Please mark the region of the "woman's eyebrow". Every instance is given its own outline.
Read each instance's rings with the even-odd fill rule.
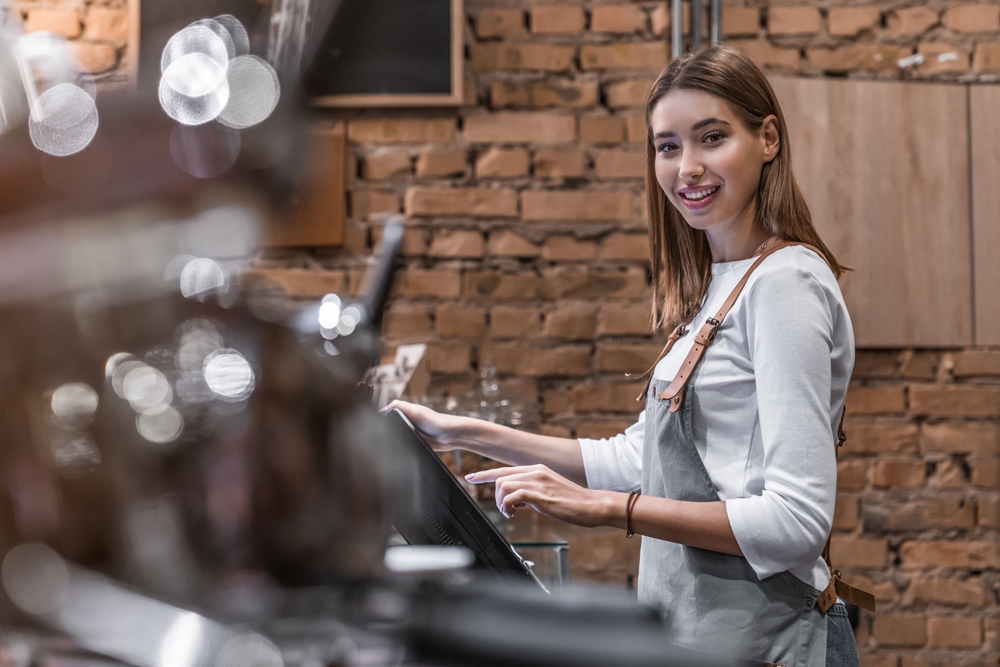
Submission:
[[[698,122],[691,127],[692,131],[696,131],[706,126],[713,124],[720,124],[728,126],[732,126],[728,122],[718,118],[712,117]],[[670,131],[665,132],[660,132],[655,134],[653,139],[679,136],[676,132]]]

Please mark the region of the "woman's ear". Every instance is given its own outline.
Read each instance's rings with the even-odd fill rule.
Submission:
[[[780,147],[780,135],[777,118],[774,114],[766,117],[763,121],[761,128],[761,136],[763,144],[765,164],[771,162],[778,154]]]

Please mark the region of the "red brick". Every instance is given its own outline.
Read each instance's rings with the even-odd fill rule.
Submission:
[[[848,392],[847,399],[847,412],[852,415],[905,413],[906,408],[905,399],[905,388],[901,386],[851,386]]]
[[[909,604],[927,605],[932,604],[940,604],[967,607],[981,607],[985,604],[986,596],[986,587],[981,577],[970,577],[966,579],[951,577],[914,577],[911,581],[907,593],[907,600]]]
[[[1000,351],[992,350],[963,350],[954,353],[953,358],[954,365],[952,372],[954,377],[983,376],[1000,375]]]
[[[951,7],[945,11],[943,19],[944,26],[950,31],[963,33],[983,33],[1000,31],[1000,7],[994,4],[978,3],[965,3]]]
[[[934,453],[957,454],[969,453],[981,455],[995,455],[1000,452],[1000,426],[990,422],[973,422],[950,421],[935,423],[924,423],[921,428],[921,448],[924,453]]]
[[[667,43],[663,41],[639,43],[622,43],[606,45],[584,45],[580,51],[580,62],[583,70],[604,69],[620,69],[641,70],[658,72],[668,63]]]
[[[477,158],[475,167],[477,179],[498,178],[513,178],[527,175],[529,171],[530,159],[528,152],[522,149],[509,149],[491,148]]]
[[[445,304],[438,307],[435,312],[435,330],[440,335],[473,338],[481,338],[485,332],[485,310],[481,308]]]
[[[598,327],[598,335],[647,335],[652,331],[650,306],[639,304],[608,303],[602,306]]]
[[[990,495],[984,494],[977,495],[978,515],[978,523],[981,529],[994,530],[1000,528],[1000,496],[994,494]]]
[[[407,190],[405,201],[405,208],[407,216],[461,216],[486,217],[516,217],[518,213],[517,192],[511,189],[463,188],[436,188],[412,187]]]
[[[576,437],[581,438],[601,439],[613,437],[624,432],[632,423],[630,420],[586,420],[579,423],[576,429]]]
[[[594,221],[612,220],[627,221],[635,218],[635,195],[630,191],[579,191],[531,190],[522,193],[522,219],[530,221],[568,220],[573,221],[583,220]]]
[[[364,157],[362,171],[364,179],[379,180],[404,175],[409,175],[412,165],[412,159],[408,152],[389,149],[380,149]]]
[[[964,465],[953,457],[949,457],[932,462],[933,473],[928,482],[929,486],[936,489],[963,489],[967,486],[966,469]]]
[[[874,30],[878,28],[880,23],[880,9],[876,6],[859,6],[857,7],[832,7],[828,13],[828,25],[830,34],[836,36],[854,36],[866,30]]]
[[[542,412],[546,415],[551,415],[570,414],[572,411],[572,401],[570,392],[561,390],[548,390],[544,392]]]
[[[347,277],[343,271],[327,271],[292,269],[252,269],[241,277],[248,290],[279,289],[291,297],[317,299],[331,293],[343,295],[347,293]]]
[[[940,360],[939,355],[933,352],[915,352],[911,353],[908,351],[903,353],[902,358],[902,362],[899,370],[901,378],[917,380],[934,380],[937,376],[938,367]],[[910,55],[908,51],[905,55]]]
[[[914,415],[938,417],[1000,417],[1000,387],[993,387],[969,385],[943,385],[915,384],[909,387],[910,409]]]
[[[593,338],[597,323],[597,306],[592,304],[562,304],[556,310],[546,313],[544,325],[544,335],[552,337],[573,340],[588,340]]]
[[[646,371],[656,359],[662,348],[658,343],[648,344],[598,344],[596,355],[597,368],[601,372],[618,373],[641,373]]]
[[[421,177],[459,176],[465,174],[468,167],[468,157],[465,150],[449,149],[447,150],[431,150],[423,152],[418,156],[416,163],[416,176]]]
[[[465,118],[463,132],[466,141],[473,143],[503,144],[520,143],[536,143],[546,145],[569,143],[576,141],[576,120],[574,116],[545,112],[500,112],[489,114],[477,114]]]
[[[428,253],[430,257],[449,258],[482,258],[484,247],[483,237],[480,232],[468,230],[436,230],[434,234]]]
[[[531,8],[531,29],[534,34],[579,34],[583,32],[585,27],[585,14],[581,7],[570,5],[541,5]]]
[[[399,196],[395,193],[375,190],[355,190],[350,193],[351,214],[354,218],[367,219],[379,215],[388,215],[398,213],[400,208]]]
[[[918,427],[914,424],[898,421],[879,421],[875,422],[854,420],[849,420],[844,424],[848,435],[847,440],[843,447],[843,451],[862,454],[883,453],[916,453],[918,440]]]
[[[542,150],[535,153],[533,164],[534,168],[534,174],[536,178],[574,178],[583,176],[587,166],[587,157],[581,150]]]
[[[507,69],[528,70],[536,70],[554,72],[566,71],[571,67],[575,53],[575,48],[542,44],[496,42],[487,42],[469,45],[471,67],[476,71],[490,71]]]
[[[383,336],[396,340],[403,340],[418,337],[424,337],[431,333],[431,322],[429,313],[426,308],[418,307],[393,307],[386,311],[383,322]]]
[[[41,31],[53,33],[71,39],[81,36],[82,28],[80,13],[75,9],[45,8],[38,8],[29,10],[24,25],[24,29],[26,33]]]
[[[118,52],[117,48],[109,44],[78,41],[71,41],[68,46],[73,57],[87,72],[94,74],[104,73],[113,69],[118,65]]]
[[[575,385],[572,390],[572,400],[573,408],[576,413],[595,412],[614,412],[637,413],[642,408],[642,404],[634,399],[642,392],[642,383],[631,382],[623,383],[619,382],[615,383],[603,382],[605,383],[588,383]]]
[[[110,41],[122,47],[129,41],[129,16],[127,10],[93,5],[88,8],[85,21],[84,39],[99,41]]]
[[[538,308],[510,306],[496,306],[490,310],[490,335],[499,338],[519,338],[539,334],[541,330],[541,313]]]
[[[882,568],[886,566],[888,552],[886,540],[882,539],[849,537],[843,536],[833,536],[831,540],[831,560],[839,567]]]
[[[859,515],[859,499],[856,497],[849,497],[838,494],[835,504],[835,510],[833,522],[833,530],[853,531],[860,524]]]
[[[722,25],[723,35],[727,37],[749,35],[756,35],[760,28],[760,9],[753,7],[723,7]]]
[[[866,503],[864,510],[864,524],[866,531],[874,532],[889,531],[917,531],[935,528],[948,529],[970,529],[975,526],[976,508],[975,503],[962,500],[912,500],[905,502]]]
[[[1000,72],[1000,44],[988,43],[983,43],[976,46],[973,57],[973,70],[977,73],[996,73]]]
[[[596,259],[597,254],[597,244],[593,241],[580,241],[572,236],[562,235],[555,235],[548,238],[542,249],[542,258],[551,261],[580,261]]]
[[[886,31],[888,36],[895,37],[920,35],[938,23],[939,19],[938,12],[925,5],[897,9],[889,13],[886,20]]]
[[[434,373],[449,374],[468,373],[471,367],[470,361],[471,351],[469,345],[451,344],[429,344],[426,352],[429,370]]]
[[[811,67],[827,72],[839,73],[857,70],[874,71],[896,71],[898,67],[898,60],[911,55],[911,48],[882,44],[873,44],[855,43],[833,49],[819,48],[809,48],[806,53],[808,63]]]
[[[589,375],[591,371],[591,350],[589,345],[571,345],[552,348],[544,347],[527,346],[521,343],[499,343],[483,345],[480,352],[480,359],[493,359],[498,373],[519,375],[533,377],[562,376],[576,377]]]
[[[766,39],[741,39],[729,41],[731,45],[745,54],[761,67],[773,67],[785,69],[795,69],[799,67],[800,61],[799,48],[784,48],[772,46]]]
[[[579,123],[580,142],[587,144],[616,144],[624,141],[625,127],[622,117],[606,115],[604,116],[584,116],[580,118]]]
[[[590,31],[600,33],[627,34],[645,32],[647,23],[645,14],[640,6],[633,4],[607,4],[596,6],[592,9]]]
[[[852,379],[856,380],[863,379],[889,379],[895,376],[899,366],[900,354],[896,352],[870,351],[859,350],[856,356]]]
[[[348,122],[348,137],[350,141],[365,144],[376,144],[399,143],[407,144],[446,143],[453,141],[456,135],[456,123],[454,119],[447,118],[435,119],[415,119],[357,119]]]
[[[1000,617],[988,617],[983,619],[984,625],[984,635],[986,647],[993,650],[1000,650]]]
[[[598,152],[594,160],[595,173],[599,179],[639,179],[645,177],[645,152],[616,149],[610,149]]]
[[[605,97],[607,106],[614,109],[637,107],[644,107],[653,84],[654,79],[633,79],[610,84],[605,87]]]
[[[524,107],[534,108],[557,107],[592,107],[598,104],[599,93],[598,82],[594,80],[580,79],[576,80],[508,81],[497,80],[491,84],[491,105],[495,108]]]
[[[819,32],[821,21],[819,10],[811,6],[770,6],[768,10],[767,22],[769,35],[799,35],[814,34]]]
[[[982,459],[974,459],[970,461],[972,469],[972,482],[974,486],[984,488],[1000,488],[1000,459],[996,458],[986,458]]]
[[[960,617],[931,617],[927,621],[928,645],[935,648],[973,648],[981,645],[983,640],[982,629],[982,623],[980,618]]]
[[[531,299],[537,297],[540,285],[539,279],[532,273],[503,273],[495,271],[476,271],[464,273],[462,293],[467,298],[520,299]]]
[[[874,635],[879,646],[902,646],[911,647],[922,646],[927,642],[926,623],[927,618],[921,615],[879,614],[874,618]]]
[[[877,488],[917,488],[924,485],[926,478],[926,463],[920,459],[882,459],[875,462],[872,478],[872,485]]]
[[[859,654],[860,662],[860,667],[899,667],[899,657],[897,654],[880,649],[877,653],[868,653],[863,651]],[[864,632],[865,625],[858,630],[859,634]],[[859,647],[865,645],[859,640]]]
[[[490,234],[489,247],[489,251],[491,255],[502,256],[525,257],[535,257],[539,256],[541,251],[539,247],[515,233],[505,230]]]
[[[923,61],[918,67],[918,73],[928,75],[953,72],[960,73],[968,70],[970,62],[970,53],[967,48],[941,42],[921,42],[918,47],[918,53],[923,57]]]
[[[850,459],[837,462],[837,490],[862,490],[866,488],[868,484],[868,471],[870,467],[869,462],[863,459]]]
[[[631,144],[640,144],[645,145],[648,139],[649,131],[643,114],[633,114],[626,117],[626,134],[627,142]]]
[[[475,18],[475,31],[477,36],[481,38],[504,37],[516,36],[526,32],[524,12],[518,9],[484,9]]]
[[[547,299],[617,299],[642,298],[646,292],[646,271],[639,269],[630,269],[623,271],[590,272],[579,267],[569,266],[542,269],[543,281],[540,296]]]
[[[541,424],[539,428],[539,434],[549,436],[563,438],[572,438],[572,431],[567,427],[554,424]]]
[[[664,36],[670,28],[671,24],[671,12],[666,2],[661,2],[654,7],[650,13],[651,29],[654,36]],[[684,4],[683,9],[687,14],[688,6]]]
[[[426,254],[427,246],[427,229],[407,225],[409,226],[404,227],[401,248],[401,253],[405,256],[418,256]],[[379,248],[381,241],[384,227],[377,225],[372,227],[372,247]]]
[[[636,233],[613,232],[604,238],[601,243],[600,258],[610,260],[640,261],[649,262],[649,239],[646,234]]]
[[[407,297],[426,297],[455,298],[460,295],[461,281],[459,273],[454,271],[431,269],[408,269],[397,274],[396,285],[400,296]]]
[[[900,548],[901,568],[906,569],[928,569],[932,568],[951,569],[972,569],[979,570],[988,567],[996,567],[997,545],[990,541],[909,541],[903,543]]]

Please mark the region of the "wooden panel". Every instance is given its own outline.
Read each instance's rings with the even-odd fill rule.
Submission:
[[[306,139],[306,169],[302,189],[295,207],[279,217],[272,226],[268,246],[338,246],[344,243],[346,211],[346,126],[341,122],[329,128],[311,130]]]
[[[1000,305],[997,298],[1000,293],[1000,262],[996,259],[1000,248],[1000,125],[995,117],[1000,104],[1000,86],[970,86],[972,188],[975,307],[975,343],[981,345],[1000,345]]]
[[[928,347],[968,345],[973,341],[967,110],[967,90],[961,85],[872,82],[774,77],[772,82],[789,124],[794,169],[821,235],[841,261],[855,269],[841,279],[859,347]]]

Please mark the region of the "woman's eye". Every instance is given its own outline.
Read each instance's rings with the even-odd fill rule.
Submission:
[[[705,138],[705,141],[709,143],[717,143],[723,139],[725,135],[721,132],[718,131],[709,133]]]
[[[667,143],[662,144],[658,147],[657,151],[661,153],[671,152],[677,148],[676,144],[671,143],[667,142]]]

